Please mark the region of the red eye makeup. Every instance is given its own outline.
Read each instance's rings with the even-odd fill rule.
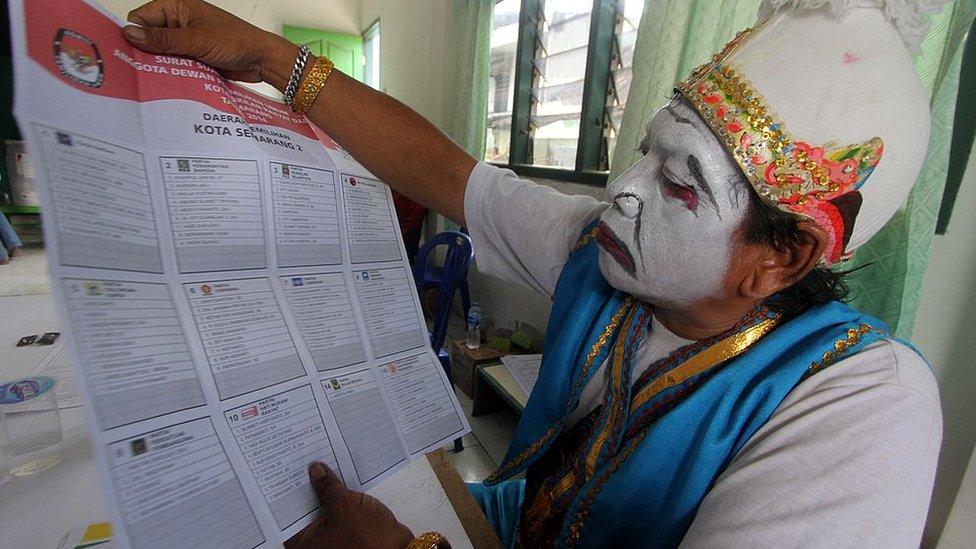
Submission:
[[[676,182],[666,171],[662,171],[665,195],[680,200],[685,203],[686,207],[693,212],[697,210],[699,202],[698,196],[693,187]]]

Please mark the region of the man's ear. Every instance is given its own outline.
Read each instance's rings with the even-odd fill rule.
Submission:
[[[798,282],[817,265],[829,241],[828,233],[815,223],[807,220],[797,222],[797,231],[799,236],[796,241],[787,243],[782,251],[764,245],[757,253],[758,258],[749,274],[741,281],[740,292],[743,296],[755,299],[764,299]]]

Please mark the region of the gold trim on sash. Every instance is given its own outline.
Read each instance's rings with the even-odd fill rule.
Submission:
[[[846,338],[835,341],[834,349],[823,354],[821,361],[812,363],[809,369],[808,375],[815,374],[825,367],[831,364],[849,351],[849,347],[857,345],[862,335],[866,335],[872,331],[882,335],[887,335],[885,331],[867,324],[862,324],[857,328],[852,328],[848,329]]]
[[[648,433],[646,429],[630,440],[623,450],[617,454],[607,467],[602,470],[602,474],[595,480],[589,490],[585,493],[569,530],[569,534],[565,540],[565,547],[575,547],[580,540],[582,527],[589,514],[589,509],[603,485],[619,468],[642,442]]]
[[[594,361],[618,327],[623,316],[630,308],[634,300],[633,297],[628,296],[613,316],[601,335],[591,348],[580,374],[574,392],[580,388]],[[500,477],[519,465],[538,450],[541,446],[559,430],[565,421],[565,417],[552,426],[540,437],[513,459],[502,464],[486,478],[484,482],[491,483],[496,482]]]
[[[577,251],[588,244],[591,240],[595,239],[598,233],[598,228],[594,228],[579,239],[571,253]]]
[[[688,379],[717,365],[743,353],[754,343],[772,330],[778,323],[779,317],[765,320],[747,330],[732,335],[710,346],[659,378],[639,391],[633,398],[630,409],[633,413],[661,392],[682,383]]]
[[[633,308],[622,324],[624,332],[619,335],[615,344],[610,373],[611,382],[607,390],[610,391],[611,399],[607,413],[607,419],[602,430],[595,439],[586,458],[585,475],[587,479],[591,477],[596,466],[597,459],[614,425],[614,419],[617,414],[623,380],[624,355],[627,349],[628,339],[627,334],[637,312],[638,308]]]

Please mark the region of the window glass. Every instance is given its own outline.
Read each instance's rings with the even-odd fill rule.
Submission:
[[[518,38],[520,7],[520,0],[503,0],[495,4],[492,17],[492,29],[490,41],[490,73],[487,106],[487,128],[485,160],[490,162],[507,163],[509,159],[509,153],[512,117],[517,42]]]
[[[594,0],[539,0],[527,3],[535,12],[521,15],[522,0],[494,0],[490,46],[490,77],[488,86],[485,160],[492,162],[516,165],[525,164],[574,172],[577,162],[584,94],[607,94],[602,139],[586,139],[587,146],[599,150],[587,150],[584,168],[607,171],[617,144],[620,124],[632,82],[632,67],[638,27],[644,7],[645,0],[601,0],[601,9],[596,11],[600,25],[613,25],[613,32],[606,43],[590,44],[590,34],[594,19]],[[586,81],[587,60],[592,53],[602,64],[609,58],[609,67],[596,68],[601,75],[609,68],[609,81]],[[531,71],[531,82],[524,82],[516,89],[516,68],[519,58],[532,66],[522,66],[523,71]],[[529,140],[515,139],[517,144],[526,148],[509,151],[514,130]],[[520,35],[529,39],[518,52]],[[603,10],[608,4],[613,5],[612,15]],[[520,29],[523,19],[530,28]],[[519,126],[512,130],[513,119]]]
[[[364,82],[375,89],[380,90],[379,64],[380,48],[380,25],[378,21],[363,34],[364,42],[363,46],[364,56]]]
[[[593,5],[592,0],[547,0],[543,4],[534,61],[534,81],[532,91],[531,133],[529,163],[540,166],[575,169],[589,35]]]

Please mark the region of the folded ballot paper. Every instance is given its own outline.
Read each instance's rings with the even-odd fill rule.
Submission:
[[[188,59],[143,53],[129,46],[120,33],[122,21],[84,0],[11,0],[10,4],[15,56],[15,113],[39,172],[50,270],[80,394],[86,406],[117,545],[144,548],[194,547],[229,548],[275,547],[314,519],[319,505],[308,483],[306,466],[315,459],[331,464],[351,488],[369,488],[417,456],[469,431],[467,422],[430,345],[387,188],[319,130],[281,104],[221,78],[213,69]]]

